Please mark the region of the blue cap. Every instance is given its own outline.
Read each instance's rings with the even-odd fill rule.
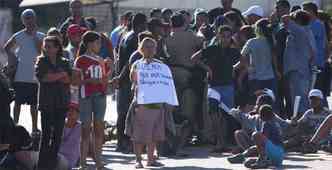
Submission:
[[[28,17],[35,17],[36,15],[36,14],[33,9],[28,9],[24,10],[21,14],[21,18]]]

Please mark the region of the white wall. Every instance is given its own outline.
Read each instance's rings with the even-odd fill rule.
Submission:
[[[162,8],[183,9],[193,9],[198,8],[211,9],[220,6],[220,0],[128,0],[126,1],[120,2],[120,7],[127,8]],[[270,13],[273,9],[274,5],[277,0],[234,0],[234,7],[239,9],[242,11],[244,11],[252,5],[261,5],[264,9],[266,14]],[[292,6],[293,5],[299,5],[305,1],[309,1],[307,0],[289,0]],[[316,1],[319,5],[322,0],[313,0]]]

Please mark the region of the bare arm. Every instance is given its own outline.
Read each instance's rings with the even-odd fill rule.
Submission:
[[[36,50],[37,48],[38,55],[40,55],[41,54],[42,40],[40,40],[37,36],[37,34],[36,34],[33,39],[35,44]]]
[[[14,36],[12,37],[5,43],[4,47],[3,47],[8,57],[8,65],[11,66],[15,66],[16,64],[16,58],[15,54],[13,50],[13,47],[14,49],[16,45],[16,41]]]
[[[274,66],[277,78],[280,80],[282,75],[281,74],[278,68],[278,65],[277,58],[276,54],[274,50],[272,50],[272,58],[273,66]]]

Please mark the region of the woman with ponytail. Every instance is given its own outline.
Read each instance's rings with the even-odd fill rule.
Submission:
[[[255,27],[256,37],[248,40],[244,46],[241,52],[242,56],[240,60],[240,67],[244,68],[245,72],[244,73],[248,72],[249,83],[250,93],[252,95],[256,94],[260,90],[267,88],[273,90],[275,93],[276,85],[276,81],[275,79],[277,76],[278,80],[281,76],[280,72],[277,69],[277,63],[276,58],[274,54],[274,44],[272,34],[272,29],[268,19],[262,19],[256,22]],[[243,75],[239,77],[244,77]],[[241,80],[237,82],[242,82]]]
[[[108,79],[111,73],[110,68],[106,61],[96,54],[100,53],[99,52],[101,47],[101,38],[98,32],[88,31],[83,35],[79,50],[79,56],[76,60],[74,64],[74,68],[80,71],[82,79],[80,83],[80,119],[82,123],[81,154],[81,159],[80,164],[82,168],[86,167],[86,160],[89,148],[89,141],[91,133],[91,123],[93,123],[93,129],[95,137],[93,142],[94,142],[95,157],[96,165],[97,169],[101,169],[103,166],[101,159],[102,146],[104,138],[103,134],[104,132],[104,118],[106,107],[106,95],[107,85]]]

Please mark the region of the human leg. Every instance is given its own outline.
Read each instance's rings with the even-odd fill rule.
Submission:
[[[49,154],[51,151],[49,146],[51,142],[51,136],[53,124],[52,112],[46,111],[42,111],[41,114],[41,118],[42,134],[41,145],[39,153],[38,170],[48,169],[49,168],[50,158],[50,154]]]
[[[331,115],[327,117],[323,122],[315,133],[311,140],[309,141],[316,144],[320,143],[319,142],[319,141],[328,136],[332,128],[332,117]]]
[[[97,168],[99,168],[103,166],[102,163],[101,155],[102,151],[102,146],[104,142],[104,120],[106,108],[106,96],[104,95],[93,96],[93,103],[92,108],[93,106],[94,120],[94,124],[95,144],[95,155]]]
[[[252,147],[252,143],[250,138],[248,134],[243,130],[236,130],[234,134],[235,135],[235,139],[237,143],[241,148],[241,149],[245,150],[249,148],[251,145]]]
[[[88,155],[89,148],[89,144],[91,132],[92,113],[92,101],[90,97],[86,97],[88,98],[81,99],[80,102],[80,119],[82,123],[81,128],[81,138],[80,153],[81,151],[80,160],[80,166],[82,167],[86,167],[86,159]]]

